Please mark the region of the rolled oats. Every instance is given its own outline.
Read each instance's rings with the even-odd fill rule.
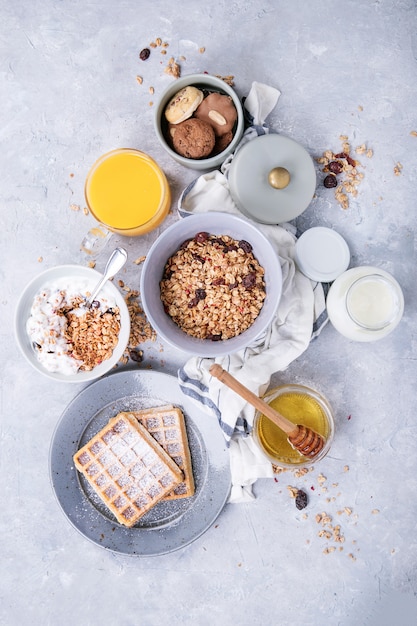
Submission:
[[[166,312],[186,334],[202,339],[221,340],[229,339],[242,333],[253,324],[263,306],[265,295],[264,270],[254,256],[251,245],[245,241],[238,241],[226,235],[217,236],[199,232],[194,238],[183,243],[179,249],[166,263],[163,277],[160,283],[161,298]]]

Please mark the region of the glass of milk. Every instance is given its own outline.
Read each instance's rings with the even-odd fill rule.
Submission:
[[[347,311],[351,319],[362,328],[373,331],[381,330],[392,324],[398,314],[400,306],[400,301],[398,293],[393,284],[389,279],[382,275],[378,274],[370,274],[357,279],[353,283],[349,288],[346,295],[346,305]]]

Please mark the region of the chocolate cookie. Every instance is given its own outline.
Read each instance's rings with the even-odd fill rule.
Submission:
[[[226,134],[221,136],[216,136],[215,146],[214,150],[214,154],[218,154],[224,151],[231,142],[233,138],[233,134],[232,131],[231,131]]]
[[[237,111],[232,99],[230,96],[219,94],[221,93],[211,93],[203,100],[194,113],[195,117],[208,123],[213,127],[216,136],[222,136],[232,131],[237,118]]]
[[[174,150],[183,157],[194,159],[200,159],[208,157],[213,150],[215,143],[215,134],[213,129],[210,124],[201,120],[194,118],[190,118],[174,126],[171,125],[169,130]]]

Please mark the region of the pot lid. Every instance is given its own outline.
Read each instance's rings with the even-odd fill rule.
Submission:
[[[304,232],[299,238],[295,247],[295,260],[301,272],[310,279],[320,282],[332,282],[347,269],[350,261],[350,253],[348,245],[341,235],[332,229],[324,227],[313,227]]]
[[[248,217],[262,223],[277,224],[291,220],[300,215],[311,202],[316,188],[316,173],[312,158],[302,146],[290,138],[276,134],[266,134],[249,141],[238,150],[230,165],[228,178],[231,195],[240,211]]]

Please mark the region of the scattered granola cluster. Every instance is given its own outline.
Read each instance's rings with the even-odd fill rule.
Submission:
[[[119,279],[119,287],[126,292],[125,300],[129,311],[131,327],[128,345],[120,360],[120,364],[127,364],[129,360],[139,363],[143,360],[143,350],[140,349],[140,346],[147,341],[156,341],[156,333],[147,319],[139,300],[140,295],[138,290],[132,290]],[[141,257],[134,262],[137,264],[145,258]]]
[[[151,55],[151,51],[154,50],[159,49],[161,55],[166,56],[169,45],[168,41],[164,41],[159,37],[149,43],[148,47],[143,48],[139,54],[140,61],[147,61]],[[164,69],[164,73],[176,79],[181,76],[181,64],[186,62],[186,57],[182,55],[177,59],[172,56],[168,58]],[[216,77],[221,79],[229,85],[234,86],[234,76],[232,75],[220,76],[222,75],[216,75]],[[139,85],[143,84],[144,80],[143,76],[137,74],[136,80]],[[152,96],[155,93],[154,86],[149,86],[149,92]],[[205,47],[200,47],[198,51],[200,55],[205,53]],[[149,101],[149,106],[153,106],[153,101]]]
[[[334,523],[334,516],[344,516],[346,519],[350,519],[350,524],[356,524],[358,517],[354,512],[352,506],[345,506],[334,510],[331,514],[322,510],[315,514],[315,522],[321,527],[316,534],[320,539],[326,541],[322,552],[325,554],[344,551],[346,547],[346,538],[340,523]],[[312,492],[317,490],[319,495],[325,495],[325,502],[332,510],[340,497],[342,492],[338,491],[334,495],[330,495],[332,490],[338,490],[339,483],[333,483],[327,487],[327,477],[320,473],[317,477],[317,485],[312,484],[310,488]],[[287,491],[290,498],[295,500],[296,507],[300,511],[307,507],[308,501],[306,491],[295,486],[291,485],[287,485]],[[314,467],[293,470],[273,465],[274,474],[279,475],[285,472],[291,472],[291,475],[296,478],[305,478],[314,471]],[[352,540],[351,544],[355,549],[347,555],[354,562],[357,558],[353,552],[359,550],[356,544],[356,540]],[[305,520],[309,519],[309,514],[303,511],[301,515],[301,519]],[[345,465],[343,469],[344,474],[349,471],[349,466]],[[374,514],[379,513],[379,509],[375,509],[370,512]],[[302,506],[300,506],[300,497],[302,497]],[[306,543],[310,543],[309,539]]]
[[[322,157],[316,159],[319,164],[323,166],[323,171],[326,175],[323,182],[324,186],[328,188],[335,188],[335,197],[342,209],[347,209],[349,205],[349,196],[356,197],[358,193],[357,188],[365,175],[357,169],[362,166],[358,159],[353,159],[350,154],[351,148],[346,135],[341,135],[342,148],[341,152],[334,153],[330,150],[325,151]],[[365,154],[367,158],[372,158],[373,154],[373,150],[367,147],[366,144],[362,144],[355,149],[356,154],[361,155]],[[336,180],[338,175],[343,177],[341,181]]]

